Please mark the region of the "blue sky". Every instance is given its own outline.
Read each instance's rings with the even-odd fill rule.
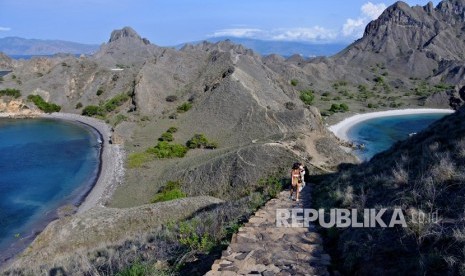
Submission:
[[[175,45],[184,42],[202,40],[210,37],[224,35],[274,40],[318,42],[350,42],[360,37],[367,23],[378,16],[385,8],[396,1],[331,0],[333,1],[311,0],[236,0],[229,1],[207,0],[43,0],[36,1],[26,0],[0,0],[0,37],[14,36],[43,39],[56,39],[98,44],[107,41],[112,30],[127,26],[131,26],[142,36],[161,46]],[[425,5],[428,1],[410,0],[406,3],[412,5]],[[439,0],[433,1],[436,6]]]

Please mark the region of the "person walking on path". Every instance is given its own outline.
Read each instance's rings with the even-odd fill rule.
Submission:
[[[295,200],[298,202],[299,200],[300,188],[302,184],[301,176],[300,171],[300,167],[299,163],[294,163],[291,172],[291,187],[290,196],[292,200],[293,198],[294,200],[293,195],[295,191]]]

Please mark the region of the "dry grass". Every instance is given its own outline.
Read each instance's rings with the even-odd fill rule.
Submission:
[[[377,274],[408,274],[413,271],[422,275],[439,274],[455,275],[465,272],[465,218],[465,166],[465,123],[465,107],[459,112],[434,124],[427,130],[406,141],[398,143],[391,149],[374,157],[370,162],[346,169],[334,175],[326,177],[323,183],[317,184],[315,192],[316,208],[324,207],[329,208],[374,208],[385,207],[389,209],[400,208],[406,213],[407,227],[358,229],[348,228],[343,231],[331,230],[325,234],[338,270],[346,274],[372,275]],[[425,221],[419,222],[417,217],[425,217]]]

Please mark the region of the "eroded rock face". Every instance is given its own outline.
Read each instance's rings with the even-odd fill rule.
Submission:
[[[133,39],[142,41],[143,43],[147,45],[151,43],[146,39],[141,38],[137,32],[130,27],[124,27],[123,29],[119,30],[114,30],[111,34],[109,41],[109,43],[111,43],[123,38]]]
[[[8,116],[20,117],[27,116],[31,116],[38,115],[42,113],[40,110],[33,108],[35,109],[30,109],[30,107],[21,100],[8,100],[4,101],[3,99],[0,99],[0,116],[3,112],[3,114],[8,114]]]

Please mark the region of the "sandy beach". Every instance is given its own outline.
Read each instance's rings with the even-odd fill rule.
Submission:
[[[124,175],[124,151],[122,145],[112,144],[110,143],[111,133],[111,127],[102,121],[94,118],[79,115],[75,114],[65,113],[39,114],[38,113],[30,114],[0,113],[0,118],[47,118],[58,119],[81,123],[85,124],[95,129],[99,134],[101,136],[103,149],[101,153],[101,166],[99,175],[97,181],[85,199],[80,205],[77,212],[81,213],[94,207],[99,206],[103,207],[106,202],[110,198],[118,184],[122,182]]]
[[[347,118],[338,123],[331,126],[328,129],[332,132],[339,138],[345,141],[349,141],[347,134],[348,130],[355,125],[363,121],[375,118],[382,117],[401,115],[419,114],[432,113],[453,113],[455,110],[445,109],[428,109],[411,109],[393,110],[374,112],[361,114],[357,114],[353,116]]]

